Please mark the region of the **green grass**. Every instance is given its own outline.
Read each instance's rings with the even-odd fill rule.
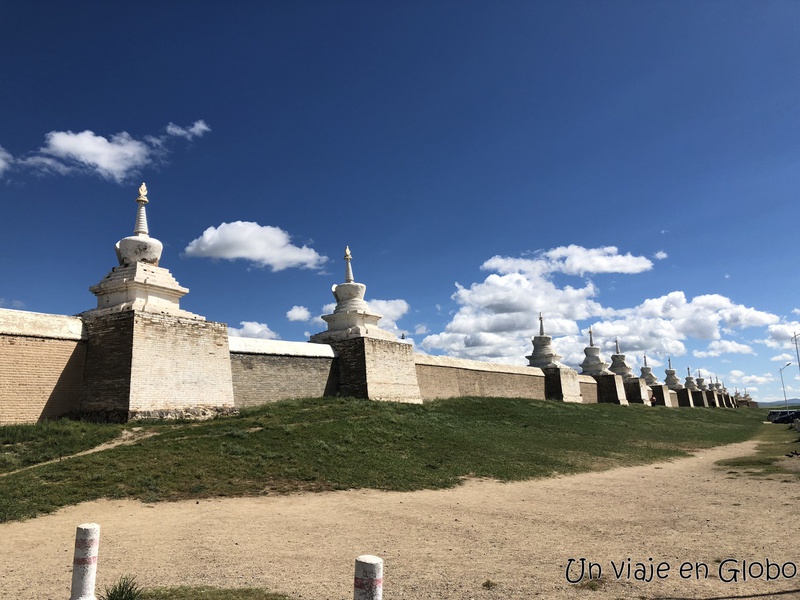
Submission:
[[[800,457],[786,457],[793,451],[800,452],[800,436],[798,432],[783,424],[763,424],[756,436],[759,441],[757,453],[753,455],[718,461],[718,465],[726,470],[730,476],[737,476],[745,475],[757,477],[766,477],[779,476],[783,478],[800,478]]]
[[[133,498],[148,502],[197,498],[357,488],[409,490],[452,487],[469,475],[509,481],[645,463],[686,455],[687,451],[750,439],[760,426],[765,414],[759,410],[679,409],[640,406],[586,405],[514,399],[468,398],[435,401],[421,406],[337,398],[285,401],[244,412],[240,416],[198,423],[147,425],[161,434],[136,443],[0,477],[0,521],[24,519],[52,511],[60,507],[98,498]]]
[[[116,437],[123,428],[119,425],[106,425],[62,419],[55,421],[46,421],[36,424],[14,425],[0,426],[0,474],[9,472],[32,465],[74,454],[94,447]]]

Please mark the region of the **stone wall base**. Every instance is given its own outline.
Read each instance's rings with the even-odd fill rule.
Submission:
[[[172,315],[151,313],[135,310],[103,314],[84,313],[84,321],[87,332],[87,355],[80,409],[82,415],[96,415],[100,419],[125,420],[132,418],[146,418],[157,413],[199,417],[204,414],[233,408],[234,404],[226,324]]]
[[[629,403],[645,404],[649,406],[652,405],[651,400],[652,394],[649,387],[643,379],[639,378],[630,378],[623,381],[625,396]]]
[[[676,394],[677,394],[678,404],[681,407],[694,407],[691,391],[684,388],[683,389],[675,390]]]
[[[543,368],[542,370],[545,376],[545,399],[576,403],[584,403],[584,399],[582,396],[580,383],[578,378],[578,374],[575,370],[567,368]]]
[[[595,375],[593,377],[597,383],[597,399],[599,403],[612,403],[624,405],[628,405],[628,400],[626,399],[625,390],[622,377],[615,375]]]
[[[328,342],[336,352],[339,374],[338,395],[349,396],[373,400],[418,403],[422,402],[411,345],[388,340],[364,337]]]
[[[705,392],[701,390],[694,390],[691,392],[693,404],[696,407],[708,407],[705,396]]]

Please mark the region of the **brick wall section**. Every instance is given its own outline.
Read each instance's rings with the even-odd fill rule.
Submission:
[[[35,422],[43,419],[54,418],[78,411],[86,353],[86,341],[0,334],[0,425]]]
[[[363,342],[364,338],[354,338],[354,339],[335,341],[330,344],[336,353],[338,370],[338,395],[347,397],[368,398],[367,379],[365,348]]]
[[[654,406],[670,406],[670,398],[669,394],[670,390],[666,385],[660,384],[654,384],[651,388],[652,393],[655,400],[654,402]]]
[[[644,380],[640,378],[631,378],[623,380],[626,400],[630,403],[636,403],[640,404],[649,403],[651,396],[651,390]]]
[[[692,396],[692,400],[695,407],[707,407],[706,401],[705,392],[700,390],[696,390],[691,392]]]
[[[106,417],[115,420],[126,419],[129,410],[130,378],[132,356],[134,320],[132,310],[99,317],[85,317],[84,322],[88,336],[87,352],[81,406],[81,412]]]
[[[577,372],[568,368],[546,368],[542,369],[545,376],[545,389],[546,399],[551,400],[578,403],[585,403],[581,395],[579,376]]]
[[[226,324],[175,316],[136,311],[134,315],[134,330],[131,375],[130,412],[142,413],[153,411],[185,411],[200,408],[230,408],[234,407],[230,358]]]
[[[678,402],[679,407],[694,407],[691,395],[691,391],[684,388],[676,391]]]
[[[83,316],[89,338],[81,412],[112,420],[141,417],[185,416],[204,409],[215,410],[234,407],[226,325],[178,316],[131,311]]]
[[[412,346],[408,344],[366,337],[362,339],[366,364],[368,398],[374,400],[418,403],[422,402],[418,383]]]
[[[545,400],[545,381],[544,374],[540,368],[497,364],[446,357],[415,354],[414,357],[420,392],[423,400],[464,396],[493,397],[511,397],[537,399]]]
[[[597,403],[598,399],[597,382],[591,376],[578,374],[578,379],[583,403]]]
[[[628,405],[622,378],[618,375],[599,375],[593,377],[597,382],[597,392],[598,402],[603,403],[613,403],[617,404]]]
[[[231,361],[234,401],[236,407],[256,406],[285,399],[335,395],[337,386],[338,374],[337,366],[333,357],[294,356],[240,353],[231,351]]]
[[[57,417],[78,410],[86,352],[85,336],[81,320],[76,317],[53,315],[0,308],[0,425],[20,423],[31,423],[43,419]]]

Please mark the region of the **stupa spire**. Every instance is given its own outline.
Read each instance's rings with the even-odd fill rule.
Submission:
[[[135,201],[139,204],[135,223],[134,234],[148,237],[149,235],[145,206],[149,201],[147,197],[148,192],[144,181],[138,189],[139,194]]]
[[[593,331],[591,326],[590,326],[588,331],[589,335],[589,345],[590,347],[594,346],[593,339]]]
[[[354,278],[351,264],[352,256],[348,245],[345,249],[344,259],[346,262],[346,266],[345,283],[354,283]]]
[[[540,326],[539,333],[540,337],[545,335],[543,323],[543,316],[541,311],[539,314],[539,318]]]
[[[615,351],[617,355],[621,354],[618,338],[615,338]]]

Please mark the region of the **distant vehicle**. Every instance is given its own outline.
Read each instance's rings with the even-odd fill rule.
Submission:
[[[795,419],[800,419],[800,411],[791,411],[787,412],[782,410],[783,414],[775,418],[772,422],[776,424],[789,424],[793,423]]]
[[[778,418],[787,416],[788,414],[793,413],[799,411],[793,410],[786,411],[788,410],[782,409],[784,410],[770,410],[767,416],[768,421],[773,422]]]

